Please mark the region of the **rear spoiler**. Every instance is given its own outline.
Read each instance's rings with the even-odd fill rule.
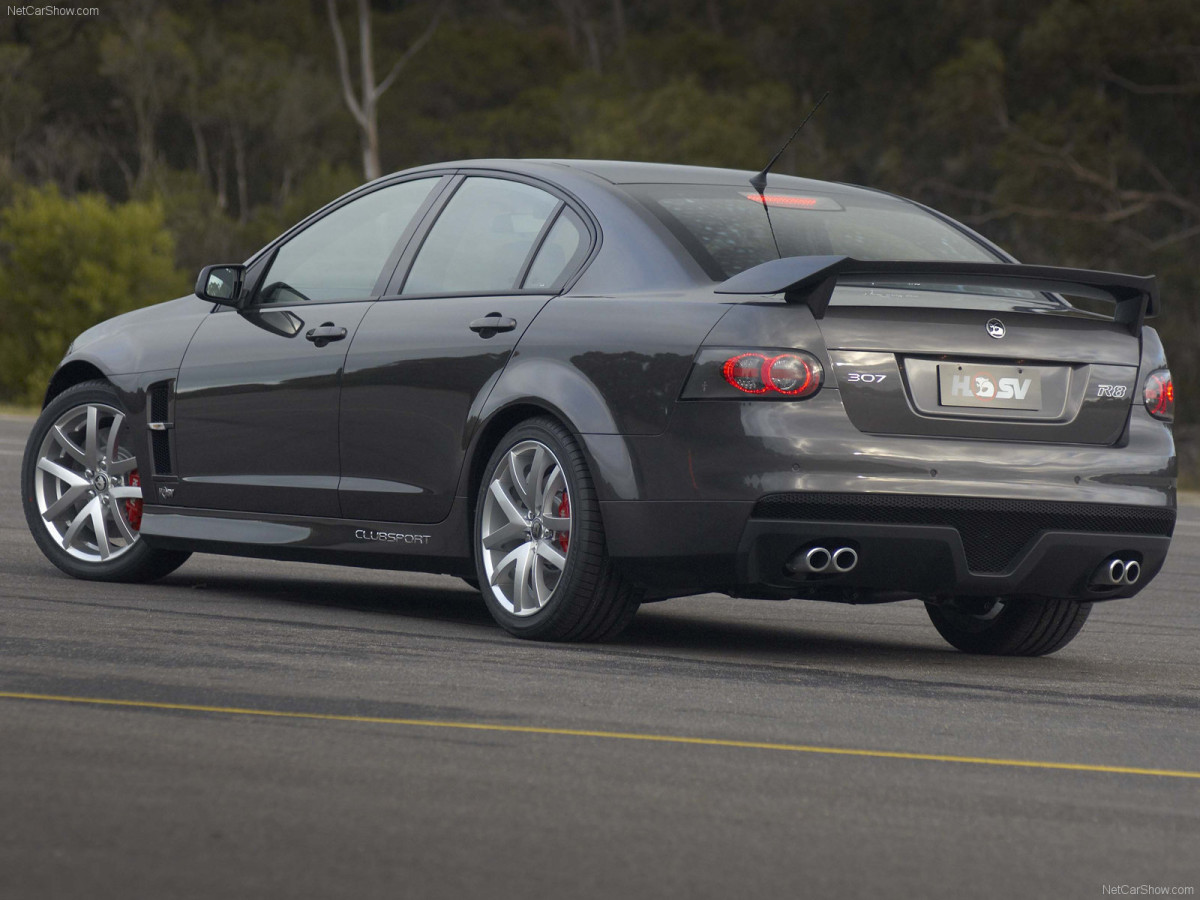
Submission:
[[[1133,335],[1139,334],[1146,317],[1158,315],[1160,304],[1155,277],[1066,268],[1002,263],[919,261],[859,260],[845,256],[797,256],[768,261],[737,274],[723,282],[716,289],[716,293],[757,295],[783,293],[787,303],[806,303],[816,319],[823,318],[835,284],[906,281],[927,285],[994,287],[1060,293],[1115,303],[1114,321],[1128,326]]]

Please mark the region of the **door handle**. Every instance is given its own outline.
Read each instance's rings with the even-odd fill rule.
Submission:
[[[347,328],[336,326],[331,322],[326,322],[320,326],[308,330],[305,335],[306,339],[312,342],[318,347],[325,347],[329,342],[343,340],[347,335]]]
[[[484,317],[473,321],[469,324],[469,328],[484,338],[489,338],[500,332],[506,332],[514,330],[517,325],[516,319],[504,317],[499,313],[493,312]]]

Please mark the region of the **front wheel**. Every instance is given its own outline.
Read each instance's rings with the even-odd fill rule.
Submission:
[[[1027,600],[1004,600],[996,598],[960,598],[947,604],[926,604],[927,613],[938,632],[953,646],[967,653],[1014,656],[1040,656],[1055,652],[1068,644],[1081,630],[1091,611],[1092,604],[1069,599]]]
[[[607,555],[598,501],[582,451],[570,432],[553,419],[539,418],[522,423],[504,436],[487,464],[476,502],[474,531],[477,577],[491,614],[508,632],[523,638],[556,641],[603,641],[615,637],[632,621],[643,591],[616,571]]]
[[[125,409],[117,391],[107,382],[93,381],[70,388],[54,399],[40,415],[28,439],[22,467],[22,500],[27,523],[38,546],[54,565],[75,578],[108,581],[144,581],[162,577],[182,565],[190,553],[152,549],[139,536],[142,509],[142,480],[129,431]]]

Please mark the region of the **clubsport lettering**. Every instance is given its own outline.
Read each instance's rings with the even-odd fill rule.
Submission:
[[[431,535],[425,534],[418,534],[383,532],[359,529],[354,532],[357,540],[395,543],[416,544],[426,544],[430,541]]]

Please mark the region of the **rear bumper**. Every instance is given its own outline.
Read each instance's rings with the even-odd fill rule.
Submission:
[[[802,597],[860,602],[908,597],[979,596],[1072,597],[1087,601],[1132,597],[1159,572],[1166,557],[1175,520],[1174,508],[1100,504],[872,494],[792,494],[768,496],[757,502],[607,502],[602,504],[611,555],[632,575],[666,595],[712,590],[747,596]],[[814,544],[851,547],[858,552],[858,566],[844,574],[792,574],[787,562]],[[1139,561],[1143,573],[1136,584],[1102,588],[1089,584],[1096,569],[1113,556]]]
[[[634,575],[665,595],[717,590],[746,595],[879,599],[887,592],[910,597],[956,595],[1072,597],[1100,600],[1134,595],[1161,569],[1174,527],[1176,460],[1170,427],[1150,417],[1139,403],[1132,409],[1125,436],[1116,445],[1078,445],[863,433],[849,422],[837,390],[824,389],[811,399],[795,403],[692,401],[676,403],[667,431],[659,435],[583,435],[601,501],[610,554]],[[848,545],[859,551],[859,563],[851,573],[795,578],[785,565],[798,552],[818,541]],[[1097,592],[1087,582],[1104,560],[1121,554],[1141,564],[1139,582]]]

